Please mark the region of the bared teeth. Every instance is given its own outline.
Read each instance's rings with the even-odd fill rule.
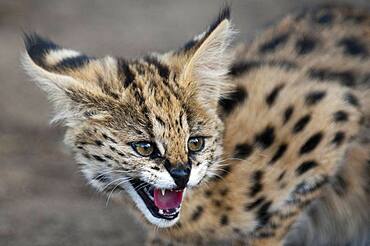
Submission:
[[[165,189],[162,188],[161,191],[162,196],[166,195],[165,194]]]

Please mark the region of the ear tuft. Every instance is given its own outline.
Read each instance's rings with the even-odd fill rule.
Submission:
[[[198,48],[203,41],[220,25],[220,23],[226,20],[230,21],[230,15],[231,11],[229,5],[225,5],[220,11],[218,16],[208,27],[206,31],[196,36],[192,39],[187,42],[183,47],[178,50],[178,53],[185,53],[195,49]]]
[[[229,20],[230,22],[230,14],[231,12],[230,7],[229,5],[225,5],[220,11],[218,16],[212,23],[209,27],[207,33],[211,33],[221,22],[225,20]]]

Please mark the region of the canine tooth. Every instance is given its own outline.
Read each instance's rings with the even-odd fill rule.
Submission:
[[[163,210],[161,209],[159,209],[159,214],[162,214],[163,216]]]
[[[162,196],[166,195],[165,194],[165,189],[161,189]]]

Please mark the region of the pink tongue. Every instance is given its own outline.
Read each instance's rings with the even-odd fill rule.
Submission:
[[[172,190],[165,190],[165,193],[166,194],[162,195],[161,189],[156,189],[155,187],[154,192],[154,202],[156,206],[160,209],[168,209],[175,208],[179,207],[182,201],[182,198],[183,190],[176,190],[178,191]]]

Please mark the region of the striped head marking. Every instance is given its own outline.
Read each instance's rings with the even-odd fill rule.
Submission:
[[[150,222],[161,227],[171,226],[178,220],[182,201],[186,189],[196,186],[209,177],[213,176],[222,151],[222,135],[223,125],[216,113],[218,100],[227,89],[226,76],[230,59],[227,50],[234,32],[229,21],[229,11],[226,7],[215,22],[204,32],[196,37],[179,50],[160,54],[150,54],[139,59],[131,60],[108,56],[101,58],[92,57],[70,49],[65,48],[35,34],[25,35],[26,52],[22,61],[27,72],[47,94],[55,109],[54,121],[63,122],[67,127],[65,143],[71,147],[84,174],[92,185],[101,191],[112,193],[116,190],[125,190],[129,195],[129,201],[136,205]]]

